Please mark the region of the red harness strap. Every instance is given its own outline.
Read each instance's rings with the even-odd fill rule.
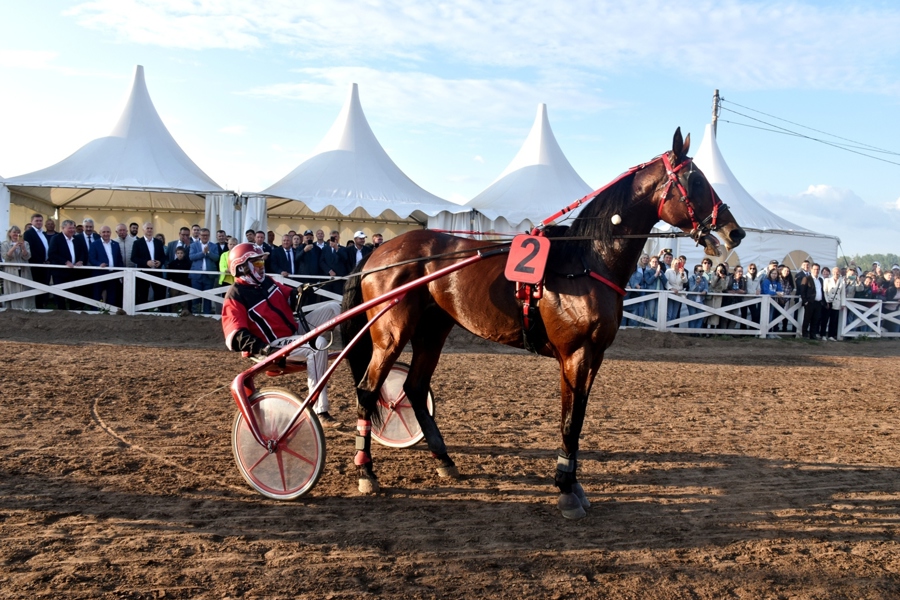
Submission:
[[[626,291],[624,289],[608,279],[592,271],[588,271],[589,276],[603,283],[614,290],[620,295],[624,297],[626,295]]]

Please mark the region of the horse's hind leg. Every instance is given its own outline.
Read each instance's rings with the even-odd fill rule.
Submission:
[[[454,462],[449,455],[441,433],[433,417],[427,410],[427,399],[432,377],[438,363],[444,343],[454,324],[453,320],[440,309],[432,308],[421,320],[412,339],[413,356],[410,371],[404,384],[404,392],[409,399],[432,456],[440,462],[437,471],[440,477],[458,477],[459,474]]]

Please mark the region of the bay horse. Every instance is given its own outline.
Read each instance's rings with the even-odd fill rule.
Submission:
[[[360,492],[371,493],[379,490],[371,456],[371,425],[382,384],[407,343],[411,342],[412,360],[404,388],[442,476],[459,476],[436,423],[426,408],[426,397],[446,338],[455,324],[485,339],[520,348],[526,345],[539,354],[557,359],[560,367],[562,448],[558,451],[555,485],[561,490],[557,504],[565,518],[581,519],[590,503],[577,479],[577,455],[589,392],[607,349],[613,342],[623,315],[623,289],[634,271],[648,233],[660,219],[686,232],[712,256],[718,256],[719,242],[709,231],[716,229],[729,249],[739,244],[745,234],[688,155],[690,136],[683,140],[680,129],[675,131],[671,150],[633,169],[595,194],[570,226],[549,226],[543,233],[552,239],[536,326],[525,339],[522,302],[516,298],[515,285],[504,277],[506,255],[491,256],[410,291],[400,302],[377,321],[347,356],[357,390],[358,412],[355,461]],[[344,292],[343,311],[497,244],[422,230],[403,234],[379,247],[359,263]],[[341,324],[345,344],[366,325],[366,314]],[[381,307],[374,307],[367,314],[370,319]]]

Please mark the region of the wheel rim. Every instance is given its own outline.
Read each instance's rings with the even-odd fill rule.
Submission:
[[[245,419],[239,413],[235,423],[233,435],[233,448],[238,467],[247,482],[261,494],[278,499],[291,499],[303,495],[313,487],[319,478],[324,462],[324,440],[319,426],[307,408],[272,454],[255,440]],[[263,391],[251,400],[253,413],[264,437],[273,438],[286,427],[300,405],[300,400],[288,393],[275,391]]]
[[[376,410],[380,416],[380,426],[373,427],[372,435],[379,443],[390,447],[405,448],[416,444],[424,437],[410,401],[406,396],[403,388],[409,369],[405,364],[397,363],[392,368],[382,387]],[[429,390],[428,401],[428,412],[433,415],[433,398]]]

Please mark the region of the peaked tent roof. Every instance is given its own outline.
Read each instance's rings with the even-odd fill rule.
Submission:
[[[492,220],[504,218],[513,228],[525,221],[535,223],[590,192],[592,188],[576,173],[559,146],[549,124],[546,104],[540,104],[531,131],[514,159],[491,185],[468,202],[466,206],[475,209]]]
[[[93,140],[62,161],[39,171],[7,179],[5,184],[12,190],[14,199],[17,194],[55,206],[77,209],[91,208],[162,211],[177,210],[205,211],[205,201],[202,194],[224,191],[191,160],[170,134],[155,109],[145,83],[143,66],[137,65],[129,97],[119,121],[108,136]]]
[[[377,140],[366,119],[360,103],[357,83],[353,83],[346,103],[329,131],[316,148],[314,156],[305,161],[283,178],[258,194],[269,197],[268,212],[270,217],[290,216],[333,211],[340,215],[359,216],[361,210],[371,217],[384,217],[390,219],[406,219],[411,217],[421,222],[443,211],[451,213],[468,212],[468,208],[452,203],[426,191],[412,181],[391,159]]]
[[[795,224],[771,212],[754,199],[741,185],[731,171],[719,150],[711,124],[707,124],[702,142],[694,157],[694,161],[704,174],[722,200],[726,204],[737,221],[743,229],[775,232],[794,233],[808,235],[823,235],[823,237],[835,237],[816,233]]]

